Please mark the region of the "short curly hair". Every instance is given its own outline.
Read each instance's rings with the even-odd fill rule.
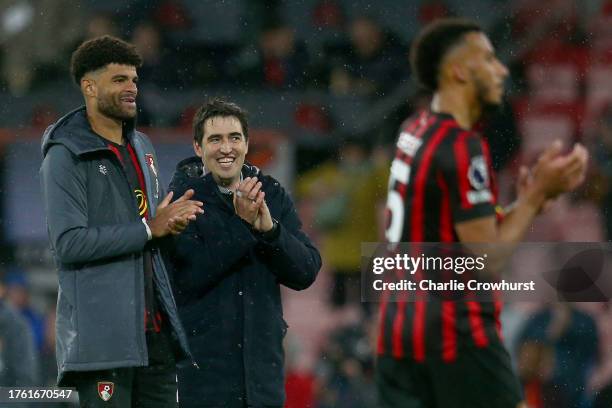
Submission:
[[[463,39],[465,34],[472,32],[483,32],[482,28],[476,23],[470,20],[455,18],[446,18],[437,20],[424,28],[414,41],[410,51],[410,58],[411,68],[418,84],[427,90],[432,92],[437,91],[440,66],[442,61],[450,49],[456,45]]]
[[[248,122],[248,113],[242,108],[236,104],[219,98],[214,98],[209,100],[199,108],[194,117],[193,121],[194,141],[199,145],[201,145],[204,134],[204,125],[207,119],[217,117],[235,117],[240,122],[245,139],[248,140],[249,135]]]
[[[142,64],[142,59],[133,45],[115,37],[106,35],[101,37],[96,38],[83,42],[72,54],[70,71],[76,84],[79,85],[81,80],[85,74],[99,69],[113,63],[132,66],[139,68]]]

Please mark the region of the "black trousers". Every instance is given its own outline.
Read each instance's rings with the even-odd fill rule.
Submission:
[[[433,356],[421,364],[409,359],[397,360],[388,356],[379,356],[376,368],[377,386],[381,407],[388,408],[516,408],[522,398],[522,391],[519,382],[512,369],[510,357],[501,343],[494,343],[483,349],[467,348],[460,350],[456,361],[448,364]]]
[[[120,368],[108,370],[73,373],[75,378],[76,386],[79,396],[80,408],[95,408],[99,407],[110,408],[174,408],[178,406],[177,399],[176,367],[169,334],[163,329],[161,333],[147,332],[147,340],[149,363],[148,367],[138,367]]]

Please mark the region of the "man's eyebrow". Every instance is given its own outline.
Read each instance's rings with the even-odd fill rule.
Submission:
[[[232,132],[228,134],[231,136],[242,136],[244,135],[240,132]],[[217,137],[221,137],[222,135],[223,134],[216,133],[215,134],[211,134],[206,137],[208,138]]]
[[[117,74],[112,77],[112,80],[119,79],[129,79],[129,76],[125,74]],[[134,80],[138,80],[138,76],[134,76],[133,78]]]

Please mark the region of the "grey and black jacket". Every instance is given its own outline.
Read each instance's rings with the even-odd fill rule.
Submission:
[[[44,208],[46,214],[51,247],[59,274],[59,283],[56,330],[56,351],[59,385],[71,385],[72,381],[66,373],[148,365],[144,317],[144,294],[143,251],[147,242],[147,234],[122,165],[103,139],[92,131],[86,116],[86,109],[82,107],[68,114],[46,130],[42,142],[43,163],[40,170]],[[165,314],[174,339],[177,361],[190,356],[185,334],[179,319],[168,276],[159,247],[153,243],[152,253],[155,285],[159,303]],[[157,205],[164,195],[159,183],[154,149],[146,136],[134,130],[133,124],[126,123],[125,134],[135,151],[144,174],[150,216],[154,216]]]

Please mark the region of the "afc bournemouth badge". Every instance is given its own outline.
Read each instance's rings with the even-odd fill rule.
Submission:
[[[103,401],[109,401],[113,394],[114,388],[114,383],[112,382],[98,382],[98,393],[100,397]]]

